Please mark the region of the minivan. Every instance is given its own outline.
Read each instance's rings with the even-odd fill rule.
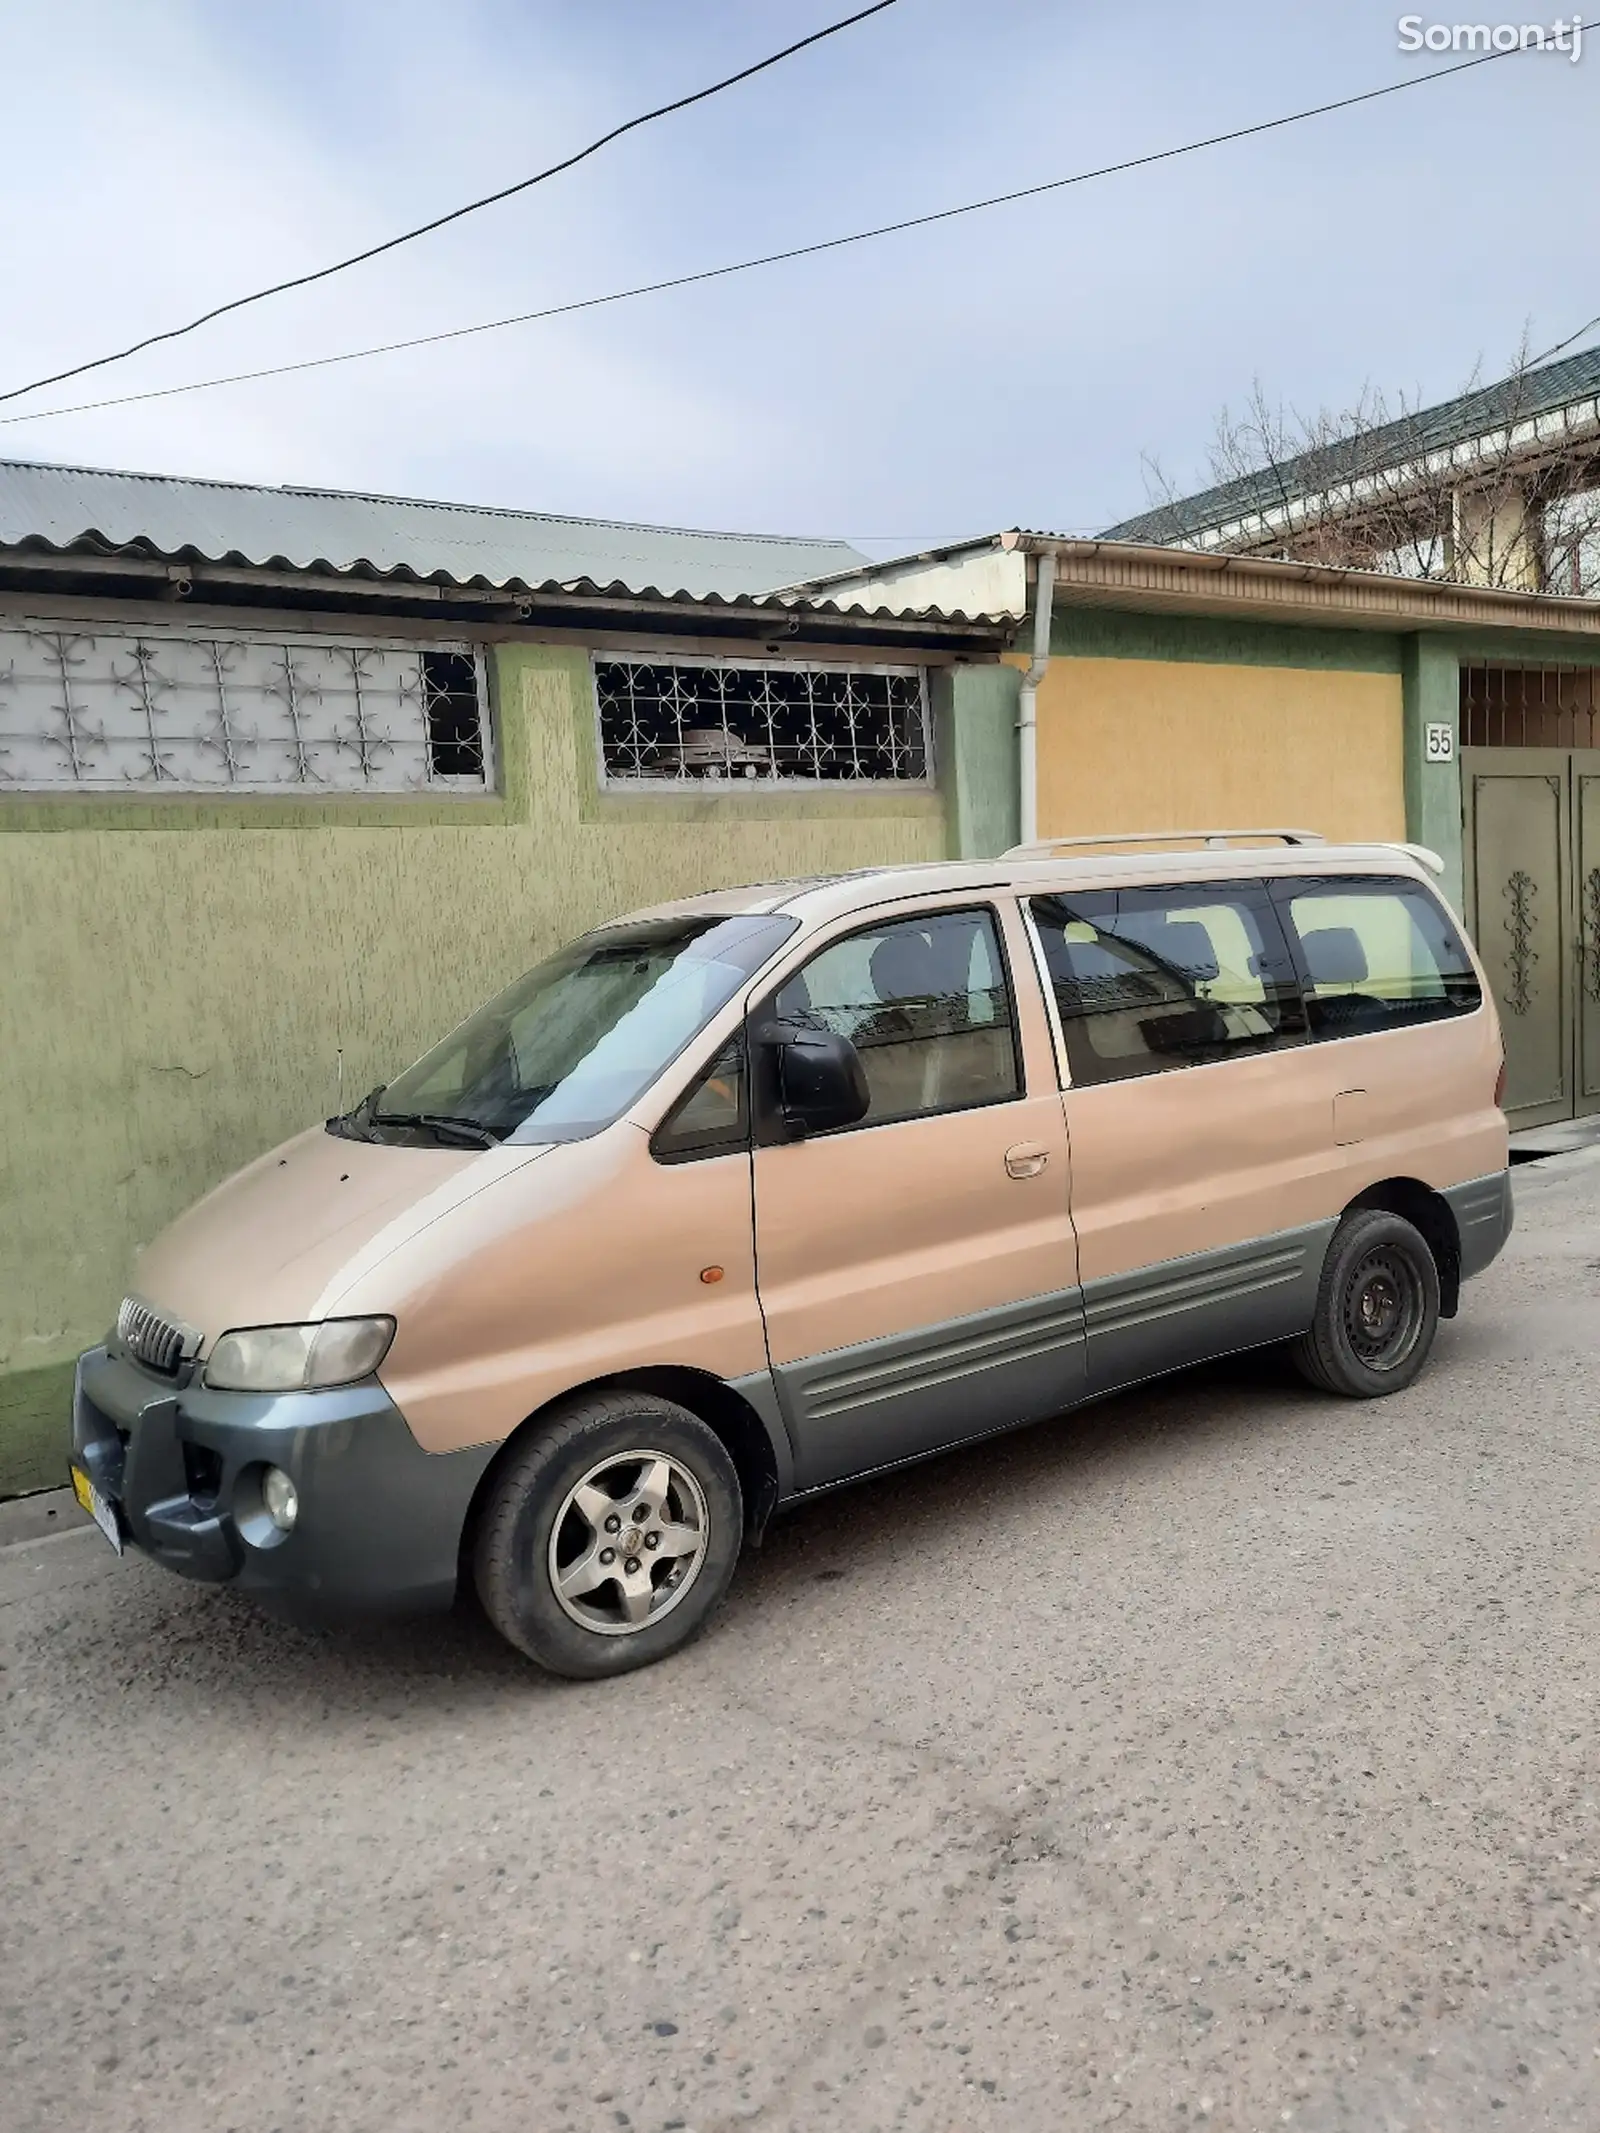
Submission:
[[[148,1246],[107,1340],[79,1360],[74,1397],[73,1487],[109,1537],[190,1578],[231,1584],[292,1617],[443,1606],[470,1587],[511,1644],[558,1675],[604,1677],[664,1657],[700,1630],[773,1513],[846,1483],[1067,1410],[1202,1359],[1277,1343],[1321,1393],[1371,1399],[1410,1385],[1467,1280],[1496,1257],[1512,1227],[1501,1039],[1482,971],[1417,846],[1327,844],[1305,832],[1269,830],[1075,840],[1020,848],[995,861],[889,867],[700,895],[621,919],[575,940],[502,991],[393,1081],[222,1183]]]

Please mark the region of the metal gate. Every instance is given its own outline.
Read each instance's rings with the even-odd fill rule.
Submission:
[[[1500,1010],[1507,1048],[1506,1110],[1517,1128],[1600,1111],[1600,748],[1465,747],[1462,754],[1467,916]]]

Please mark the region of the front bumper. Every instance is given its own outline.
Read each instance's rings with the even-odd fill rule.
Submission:
[[[97,1347],[78,1360],[73,1399],[74,1460],[115,1507],[128,1541],[165,1567],[198,1581],[232,1583],[293,1620],[317,1621],[353,1613],[426,1611],[449,1606],[455,1592],[460,1545],[470,1501],[494,1447],[437,1455],[424,1452],[376,1379],[330,1392],[263,1395],[211,1391],[198,1382],[163,1381],[122,1356]],[[267,1464],[289,1473],[299,1496],[299,1513],[292,1532],[279,1534],[259,1511],[259,1478]]]

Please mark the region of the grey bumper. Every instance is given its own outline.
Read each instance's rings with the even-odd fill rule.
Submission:
[[[1514,1217],[1510,1169],[1446,1189],[1443,1194],[1455,1217],[1460,1245],[1460,1276],[1464,1280],[1482,1271],[1497,1257],[1511,1235]]]
[[[354,1612],[410,1612],[447,1607],[454,1596],[461,1539],[470,1500],[495,1448],[486,1446],[444,1455],[425,1453],[376,1379],[332,1392],[261,1395],[219,1392],[161,1381],[129,1361],[98,1347],[80,1358],[74,1383],[73,1456],[114,1506],[128,1541],[165,1567],[192,1579],[236,1584],[275,1611],[300,1620],[327,1619]],[[279,1534],[260,1512],[259,1478],[266,1465],[281,1467],[295,1483],[300,1510],[292,1532]]]

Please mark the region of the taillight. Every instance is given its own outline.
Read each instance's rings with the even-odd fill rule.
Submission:
[[[1501,1058],[1494,1090],[1494,1102],[1497,1107],[1503,1107],[1507,1083],[1507,1060],[1503,1045],[1502,1047]]]

